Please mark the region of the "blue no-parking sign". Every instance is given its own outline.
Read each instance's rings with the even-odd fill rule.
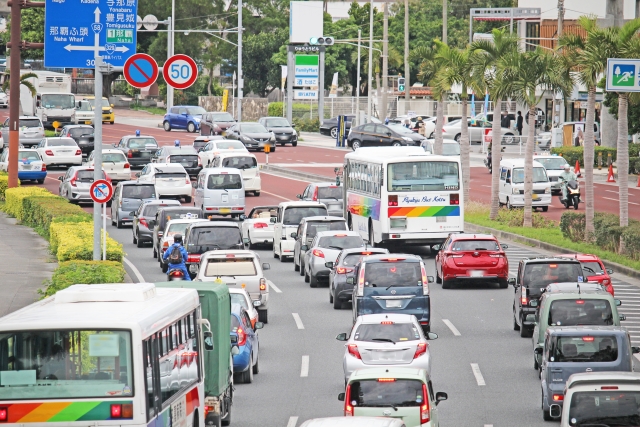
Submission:
[[[141,53],[134,54],[125,63],[123,70],[124,77],[129,84],[137,88],[144,88],[149,86],[155,82],[159,73],[158,65],[154,58],[149,55]]]

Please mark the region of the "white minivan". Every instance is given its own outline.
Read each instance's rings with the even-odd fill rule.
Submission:
[[[500,163],[499,198],[500,205],[505,205],[510,209],[513,207],[524,207],[524,186],[525,164],[524,159],[503,159]],[[546,170],[543,165],[534,160],[533,163],[533,185],[532,204],[534,208],[541,208],[545,213],[551,203],[551,185]]]
[[[253,192],[255,196],[259,196],[261,189],[261,180],[256,155],[247,152],[230,151],[232,150],[218,153],[214,157],[212,164],[213,167],[223,167],[239,169],[242,175],[245,192]]]
[[[217,215],[229,215],[234,218],[244,215],[245,209],[245,193],[241,171],[239,169],[227,168],[205,168],[198,175],[194,199],[194,206],[201,208],[205,216],[214,214]]]
[[[279,258],[282,262],[285,257],[293,257],[296,240],[290,234],[296,231],[303,218],[314,216],[327,216],[327,206],[323,203],[312,201],[297,201],[295,202],[283,202],[279,204],[276,218],[271,218],[271,222],[275,223],[274,229],[273,252],[274,258]]]

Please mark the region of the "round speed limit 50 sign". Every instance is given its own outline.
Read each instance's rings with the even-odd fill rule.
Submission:
[[[166,82],[175,89],[186,89],[195,83],[198,75],[197,65],[191,57],[182,54],[178,54],[171,57],[166,61],[163,67],[163,76]]]

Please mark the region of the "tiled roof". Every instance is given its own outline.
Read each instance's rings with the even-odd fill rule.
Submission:
[[[431,88],[427,87],[410,87],[410,96],[419,96],[423,97],[427,96],[431,96],[432,94]],[[395,94],[399,96],[404,96],[405,92],[403,91],[401,92],[396,92]]]

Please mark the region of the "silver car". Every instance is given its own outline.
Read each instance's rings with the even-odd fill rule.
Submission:
[[[122,181],[115,187],[111,207],[111,223],[120,229],[127,223],[133,224],[134,217],[131,214],[132,211],[136,211],[145,201],[158,199],[154,183],[143,183],[136,181]]]
[[[303,244],[300,250],[305,251],[303,264],[305,280],[313,288],[317,287],[319,280],[323,280],[328,281],[331,271],[325,264],[329,261],[335,261],[342,250],[345,249],[365,247],[364,242],[358,232],[354,231],[324,231],[316,234],[311,245]]]
[[[19,143],[25,148],[30,148],[38,145],[45,136],[44,127],[40,119],[36,116],[19,116]],[[8,139],[9,122],[9,118],[7,118],[2,127],[7,130],[6,135],[7,135],[5,143],[8,148],[9,137]]]
[[[486,129],[491,130],[492,128],[492,123],[488,121],[468,118],[468,126],[470,141],[470,143],[482,143]],[[443,138],[448,139],[453,139],[459,143],[461,136],[461,120],[455,120],[443,126]],[[502,140],[502,144],[511,144],[518,143],[518,138],[515,137],[513,130],[505,127],[501,128]]]
[[[343,362],[345,385],[354,370],[387,366],[423,369],[431,374],[431,359],[428,341],[439,338],[437,334],[430,332],[425,334],[415,316],[406,314],[369,314],[358,317],[352,329],[350,334],[342,333],[335,338],[339,341],[346,341]]]
[[[302,250],[302,245],[310,245],[318,232],[325,231],[329,231],[348,230],[347,222],[343,217],[321,216],[310,216],[302,219],[296,232],[290,234],[295,240],[293,260],[294,267],[294,271],[299,271],[301,276],[305,275],[304,258],[306,251]]]
[[[94,168],[89,166],[73,166],[68,169],[64,176],[57,177],[60,182],[59,187],[59,195],[74,203],[88,202],[92,202],[90,192],[90,188],[94,181]],[[103,179],[105,179],[104,170],[102,174]]]
[[[296,195],[298,199],[306,201],[318,201],[326,205],[329,216],[343,217],[343,187],[338,185],[334,182],[321,182],[319,183],[313,183],[308,185],[303,193]]]

